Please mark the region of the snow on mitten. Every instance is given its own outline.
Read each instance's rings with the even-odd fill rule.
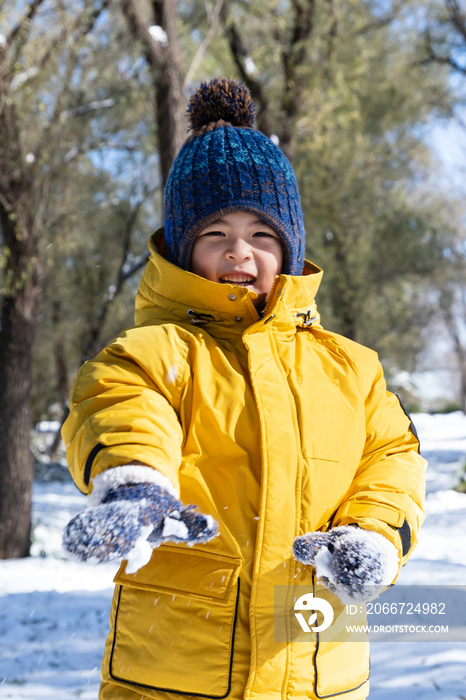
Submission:
[[[217,524],[210,515],[204,515],[191,506],[184,506],[176,496],[173,488],[166,477],[148,467],[136,467],[128,466],[108,470],[94,480],[94,490],[89,500],[88,508],[70,521],[64,530],[63,547],[79,561],[107,562],[127,558],[126,573],[134,573],[149,561],[153,548],[164,542],[183,542],[190,545],[206,542],[217,535]],[[139,475],[149,480],[141,482],[130,481]]]
[[[316,573],[316,577],[345,604],[355,602],[367,602],[377,597],[385,588],[391,584],[398,571],[399,556],[396,547],[379,533],[353,526],[341,526],[326,532],[313,532],[297,537],[293,544],[293,553],[296,559],[304,564],[314,566]]]

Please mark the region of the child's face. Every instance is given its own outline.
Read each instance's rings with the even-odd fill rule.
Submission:
[[[195,274],[217,283],[228,283],[243,286],[256,292],[259,297],[252,302],[259,311],[263,306],[275,280],[275,276],[280,274],[283,261],[283,250],[276,231],[260,220],[255,214],[240,211],[223,216],[200,231],[194,244],[192,256],[191,269]]]

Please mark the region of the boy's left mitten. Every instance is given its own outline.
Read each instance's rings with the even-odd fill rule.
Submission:
[[[98,563],[122,559],[127,559],[126,573],[134,573],[149,561],[153,548],[164,542],[183,542],[190,545],[206,542],[217,535],[217,524],[210,515],[204,515],[191,506],[184,506],[174,494],[173,489],[164,476],[148,467],[137,467],[136,473],[144,478],[156,476],[158,483],[130,481],[136,469],[132,466],[109,469],[105,474],[106,487],[102,488],[102,479],[95,487],[87,509],[72,519],[65,528],[63,539],[64,548],[77,559],[84,562],[91,560]]]
[[[314,567],[317,578],[345,604],[356,602],[367,602],[375,598],[392,583],[398,571],[399,556],[396,547],[387,539],[379,533],[353,526],[340,526],[325,532],[313,532],[297,537],[293,544],[293,553],[296,559],[302,563]]]

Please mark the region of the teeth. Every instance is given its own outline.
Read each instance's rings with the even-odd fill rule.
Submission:
[[[234,279],[226,277],[221,277],[223,278],[220,278],[222,282],[240,285],[243,284],[250,284],[254,282],[254,278],[250,278]]]

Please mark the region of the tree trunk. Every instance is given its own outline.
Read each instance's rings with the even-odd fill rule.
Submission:
[[[290,44],[282,51],[282,60],[285,83],[282,99],[283,119],[280,134],[280,146],[289,160],[293,163],[296,147],[295,126],[302,107],[304,91],[301,74],[302,68],[308,60],[310,39],[314,27],[315,5],[315,0],[306,0],[302,3],[298,0],[293,0],[294,19]]]
[[[462,410],[466,415],[466,351],[461,338],[457,323],[454,317],[453,306],[455,302],[455,295],[445,289],[440,301],[441,312],[449,334],[452,340],[455,353],[457,358],[460,377],[459,382],[459,397],[461,404]]]
[[[466,416],[466,363],[463,361],[460,368],[460,378],[461,376],[460,385],[460,391],[461,409]]]
[[[54,350],[56,370],[57,386],[57,391],[60,403],[63,407],[66,403],[69,395],[68,376],[68,368],[66,359],[65,340],[62,325],[62,317],[60,301],[55,300],[52,305],[52,322],[54,338]]]
[[[184,121],[185,98],[182,91],[183,85],[182,60],[178,32],[176,24],[177,4],[174,0],[153,0],[152,4],[155,22],[166,31],[168,38],[168,44],[162,54],[164,60],[160,62],[158,71],[154,73],[154,83],[156,96],[158,148],[163,186],[165,186],[171,166],[184,141],[186,134],[186,125]]]
[[[162,188],[164,188],[173,161],[183,143],[186,133],[184,118],[185,100],[183,94],[182,58],[176,21],[177,9],[176,0],[151,0],[153,26],[159,26],[166,34],[166,41],[154,39],[150,32],[150,27],[142,12],[139,0],[120,0],[122,11],[127,21],[129,29],[134,38],[142,41],[145,51],[145,56],[152,74],[155,94],[158,152],[159,153]]]
[[[34,472],[32,455],[30,449],[31,416],[30,403],[32,351],[40,296],[39,263],[30,248],[26,275],[17,288],[6,294],[2,300],[1,313],[0,350],[0,559],[29,556],[31,528],[31,507]],[[2,215],[1,221],[4,237],[12,246],[11,235],[12,222]],[[25,241],[16,241],[21,246]]]
[[[30,545],[32,488],[34,475],[30,441],[31,418],[30,399],[33,345],[41,292],[41,261],[39,239],[43,224],[42,220],[48,189],[45,184],[49,176],[43,176],[38,157],[46,147],[50,149],[53,128],[57,123],[70,85],[67,77],[47,125],[41,122],[39,140],[31,151],[33,159],[26,160],[22,151],[21,122],[17,115],[11,85],[14,74],[23,64],[23,52],[28,41],[31,23],[44,0],[32,0],[22,18],[0,46],[0,231],[4,245],[2,253],[3,261],[0,342],[0,558],[28,557]],[[53,47],[60,46],[73,55],[67,66],[68,78],[76,62],[78,42],[92,30],[98,17],[111,0],[104,1],[89,14],[87,4],[75,25],[76,42],[71,46],[67,30],[56,38],[39,58],[35,55],[41,70],[53,53]],[[26,57],[31,53],[31,46],[27,46]],[[61,127],[56,133],[61,139]]]
[[[57,391],[60,404],[62,408],[62,415],[60,425],[62,426],[69,412],[68,403],[69,390],[68,379],[68,367],[66,358],[65,341],[62,326],[62,317],[60,301],[54,300],[52,307],[52,320],[54,335],[54,350],[57,380]],[[55,461],[61,441],[61,427],[56,431],[52,444],[49,449],[48,454],[51,461]]]
[[[3,295],[0,314],[0,559],[28,556],[30,545],[32,489],[34,476],[30,440],[31,420],[30,401],[32,352],[40,294],[40,264],[35,223],[30,211],[28,197],[31,186],[31,176],[25,167],[21,152],[17,117],[12,99],[7,86],[0,80],[0,226],[4,244]]]

